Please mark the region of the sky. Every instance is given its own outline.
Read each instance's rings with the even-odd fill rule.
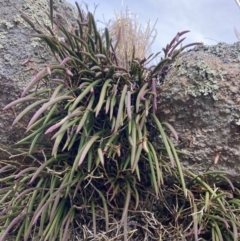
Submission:
[[[186,39],[183,43],[187,44],[193,42],[202,42],[208,45],[214,45],[219,42],[232,43],[237,42],[238,40],[234,32],[234,26],[240,33],[240,8],[234,0],[137,0],[87,0],[83,1],[88,5],[89,11],[94,11],[94,6],[98,4],[95,14],[95,19],[102,22],[105,18],[105,22],[115,17],[115,12],[124,11],[128,8],[132,13],[138,16],[139,24],[140,22],[143,27],[149,20],[153,26],[157,19],[155,27],[157,31],[157,36],[153,45],[152,46],[152,52],[154,53],[158,52],[169,43],[176,34],[184,30],[190,30],[191,32],[185,35]],[[65,0],[68,2],[75,6],[75,0]],[[77,1],[80,5],[82,1],[78,0]],[[99,21],[98,26],[102,26]]]

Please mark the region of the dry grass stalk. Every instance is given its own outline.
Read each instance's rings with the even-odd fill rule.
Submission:
[[[112,36],[116,37],[111,41],[113,41],[113,45],[116,49],[120,66],[123,66],[128,69],[128,64],[132,57],[134,49],[135,47],[135,58],[143,59],[145,57],[150,53],[152,44],[155,40],[157,33],[155,27],[156,21],[152,28],[150,20],[143,26],[139,23],[138,19],[138,15],[131,13],[127,7],[125,12],[121,11],[115,14],[115,19],[108,23],[108,27]]]

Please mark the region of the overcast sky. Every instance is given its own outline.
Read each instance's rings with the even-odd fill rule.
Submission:
[[[159,51],[175,36],[178,31],[188,30],[192,31],[186,35],[185,44],[192,42],[202,42],[205,44],[213,45],[219,42],[233,43],[238,41],[234,33],[234,27],[240,31],[240,9],[234,0],[137,0],[86,0],[85,3],[87,3],[90,11],[94,11],[94,3],[98,6],[94,17],[98,20],[103,20],[103,15],[106,21],[115,17],[114,12],[119,12],[122,8],[125,12],[127,6],[131,11],[132,13],[138,15],[139,21],[143,25],[150,20],[153,25],[158,18],[156,26],[158,33],[157,37],[151,51],[155,53]],[[68,2],[75,6],[75,0],[65,0]],[[81,3],[79,0],[76,2]]]

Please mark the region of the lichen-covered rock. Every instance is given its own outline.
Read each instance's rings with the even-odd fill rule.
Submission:
[[[179,134],[180,140],[178,144],[179,148],[190,153],[190,156],[183,157],[184,163],[199,173],[205,171],[208,167],[221,152],[219,163],[212,168],[230,171],[235,181],[240,180],[240,64],[240,43],[229,45],[221,43],[214,46],[204,46],[196,48],[184,54],[179,60],[180,69],[178,75],[172,80],[168,90],[161,93],[158,106],[158,115],[161,120],[165,120],[172,124]],[[0,116],[0,159],[5,155],[4,146],[13,144],[24,135],[24,123],[14,127],[10,126],[15,116],[13,111],[2,111],[3,107],[8,103],[18,98],[21,92],[34,73],[55,60],[46,46],[38,38],[31,38],[31,34],[36,33],[24,21],[20,16],[21,12],[27,15],[32,19],[37,18],[39,22],[50,26],[49,18],[46,14],[49,9],[47,0],[18,0],[12,1],[0,0]],[[65,16],[71,23],[71,18],[76,15],[76,10],[62,0],[54,0],[54,11],[55,17]],[[22,64],[29,56],[32,62],[27,67]],[[24,71],[28,67],[32,67],[31,71]]]
[[[197,47],[190,51],[183,54],[178,63],[180,68],[177,76],[171,82],[167,90],[161,93],[158,105],[158,117],[162,120],[168,121],[175,129],[179,134],[180,140],[178,144],[179,148],[189,153],[191,156],[183,156],[184,164],[192,168],[195,172],[200,173],[206,171],[213,161],[220,156],[218,163],[210,168],[216,170],[225,170],[232,174],[234,181],[240,181],[240,42],[230,45],[222,43],[214,46],[207,46]]]
[[[48,0],[16,0],[12,1],[4,0],[0,0],[0,82],[0,158],[5,156],[4,146],[13,144],[23,136],[24,128],[21,127],[26,125],[11,126],[14,116],[14,112],[10,111],[2,111],[2,109],[5,105],[19,97],[21,92],[33,75],[43,67],[44,67],[49,63],[53,63],[55,60],[46,45],[36,38],[32,38],[31,35],[37,33],[19,16],[23,13],[28,16],[34,21],[36,17],[40,23],[50,26],[49,18],[46,13],[49,12]],[[54,17],[64,17],[70,21],[63,24],[69,24],[73,18],[77,16],[76,9],[64,1],[62,0],[54,0]],[[21,64],[29,57],[31,61],[27,66]],[[26,71],[29,67],[32,70]]]

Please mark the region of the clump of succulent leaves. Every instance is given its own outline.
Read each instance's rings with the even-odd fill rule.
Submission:
[[[219,230],[225,230],[222,234],[225,239],[232,237],[237,241],[237,229],[235,212],[227,212],[233,206],[239,209],[240,203],[235,197],[232,202],[226,200],[230,193],[213,190],[201,177],[189,172],[183,171],[178,157],[180,152],[176,150],[170,137],[166,133],[166,129],[177,139],[178,137],[172,126],[165,122],[161,123],[155,114],[157,108],[158,88],[158,80],[167,83],[166,74],[184,49],[199,43],[180,46],[184,38],[180,38],[189,31],[179,32],[164,50],[164,55],[158,64],[150,66],[150,63],[158,54],[141,59],[136,58],[134,48],[127,67],[120,66],[116,49],[117,41],[113,42],[107,28],[102,32],[98,31],[93,15],[89,11],[86,15],[76,3],[79,14],[76,25],[69,29],[52,17],[52,7],[50,16],[52,27],[33,23],[27,16],[21,15],[37,33],[33,36],[40,38],[48,45],[58,64],[49,65],[42,69],[33,77],[24,90],[20,98],[7,105],[4,109],[22,105],[26,107],[16,117],[13,124],[18,122],[29,113],[33,113],[26,128],[27,136],[18,142],[20,155],[26,156],[18,166],[11,162],[0,169],[5,175],[0,181],[1,185],[0,194],[1,215],[0,220],[0,241],[5,240],[7,234],[15,232],[16,240],[67,240],[74,236],[76,229],[82,235],[81,240],[102,240],[107,234],[110,240],[126,240],[132,237],[141,240],[159,240],[161,236],[172,237],[177,234],[191,239],[212,233],[214,240],[222,240]],[[149,139],[149,134],[152,130],[161,136],[163,144],[158,150]],[[166,188],[164,181],[171,176],[173,181],[172,188]],[[173,221],[175,229],[162,229],[162,225]],[[206,228],[204,224],[211,222],[212,228]],[[185,176],[192,181],[186,184]],[[136,231],[136,224],[140,230]]]

